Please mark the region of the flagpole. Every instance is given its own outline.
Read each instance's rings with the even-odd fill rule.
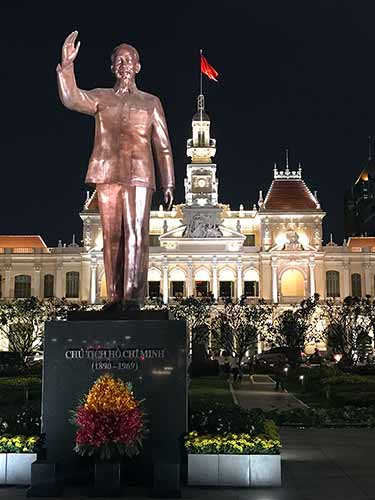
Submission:
[[[200,95],[204,94],[203,93],[202,84],[202,79],[201,62],[201,57],[200,58],[199,62],[200,78]],[[202,49],[200,49],[200,56],[203,56],[202,55]]]

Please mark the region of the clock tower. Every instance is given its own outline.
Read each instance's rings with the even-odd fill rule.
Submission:
[[[192,120],[192,138],[187,140],[187,156],[191,158],[191,163],[187,165],[187,176],[184,181],[186,206],[216,206],[218,202],[218,181],[216,177],[216,164],[212,163],[212,159],[216,152],[216,140],[210,137],[210,119],[205,110],[204,99],[204,95],[200,94],[198,97],[198,102],[197,111]]]
[[[211,161],[216,152],[216,140],[210,137],[210,119],[205,111],[204,94],[198,96],[198,108],[192,120],[192,138],[187,140],[187,156],[191,158],[191,162],[187,166],[187,174],[184,182],[185,188],[185,204],[182,209],[184,216],[184,224],[186,227],[184,236],[188,238],[206,238],[211,237],[215,238],[223,236],[220,229],[222,208],[218,203],[218,181],[216,177],[216,165]]]

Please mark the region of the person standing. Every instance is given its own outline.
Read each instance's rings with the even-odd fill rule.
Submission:
[[[275,390],[278,391],[280,387],[282,391],[286,390],[285,389],[285,363],[282,356],[279,356],[274,366],[274,372],[276,384],[275,386]]]

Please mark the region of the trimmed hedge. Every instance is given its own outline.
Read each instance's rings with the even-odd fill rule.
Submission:
[[[245,410],[238,406],[215,405],[211,407],[201,404],[189,409],[189,431],[196,431],[200,434],[237,433],[245,432],[251,434],[265,434],[274,439],[276,433],[272,437],[272,432],[268,426],[268,421],[272,420],[276,426],[311,427],[323,428],[328,427],[375,427],[375,405],[364,407],[347,406],[339,408],[297,408],[293,409],[264,411],[259,409]]]

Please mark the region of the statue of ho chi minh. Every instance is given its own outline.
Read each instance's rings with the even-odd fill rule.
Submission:
[[[152,149],[154,150],[160,173],[165,202],[171,209],[175,184],[172,152],[162,105],[157,97],[139,90],[134,80],[141,67],[137,50],[130,45],[122,44],[115,48],[111,56],[111,68],[116,80],[113,88],[97,88],[89,91],[77,88],[74,71],[74,64],[81,42],[76,43],[78,32],[74,31],[66,39],[63,45],[61,62],[57,67],[59,95],[63,104],[68,108],[95,117],[95,138],[85,182],[96,186],[103,233],[103,249],[108,301],[104,308],[111,310],[136,308],[143,304],[147,286],[149,223],[152,195],[155,188],[155,175]]]

